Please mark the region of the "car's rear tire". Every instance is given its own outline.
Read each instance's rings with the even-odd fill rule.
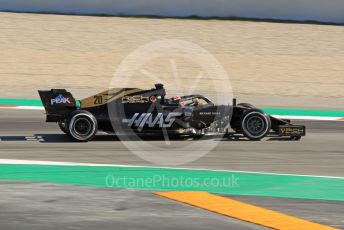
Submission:
[[[251,140],[257,141],[262,139],[263,138],[267,135],[271,128],[271,121],[269,116],[262,111],[258,109],[248,109],[243,115],[241,119],[241,130],[245,137],[246,137]]]
[[[82,110],[78,110],[71,114],[67,121],[67,123],[68,135],[74,139],[76,141],[82,142],[86,142],[92,140],[96,134],[98,129],[98,124],[96,119],[93,115],[93,114],[87,111]]]

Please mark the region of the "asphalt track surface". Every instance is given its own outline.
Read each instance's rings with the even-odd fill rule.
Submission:
[[[51,225],[51,229],[66,228],[98,229],[163,229],[220,229],[262,229],[260,227],[184,205],[173,202],[157,197],[146,191],[136,191],[121,189],[107,189],[25,182],[1,181],[0,186],[1,204],[0,221],[8,229],[45,229]],[[249,171],[344,177],[344,159],[343,155],[344,143],[344,122],[300,122],[307,125],[307,136],[300,141],[290,141],[269,139],[259,142],[238,141],[221,139],[213,150],[206,156],[180,167]],[[16,110],[0,110],[0,125],[1,129],[0,138],[0,159],[44,160],[51,161],[137,165],[154,165],[129,152],[122,143],[112,136],[100,135],[93,141],[89,143],[78,143],[72,142],[61,133],[55,124],[48,124],[44,122],[44,115],[42,111]],[[235,196],[236,199],[259,205],[310,220],[340,228],[344,228],[344,221],[342,216],[344,208],[343,202],[298,200],[273,198],[245,197]],[[158,139],[148,140],[155,145],[164,146],[166,142]],[[171,145],[182,145],[190,142],[184,140],[172,140]],[[42,141],[37,140],[27,141],[28,136],[42,137]]]
[[[195,161],[179,167],[204,168],[213,169],[282,173],[329,176],[344,176],[344,159],[343,155],[344,143],[344,122],[331,121],[327,122],[311,121],[306,122],[294,121],[299,124],[307,124],[307,136],[300,141],[286,141],[282,139],[267,138],[259,142],[252,142],[244,140],[234,141],[223,139],[214,140],[217,144],[213,150],[205,156]],[[93,142],[86,143],[79,143],[73,142],[60,131],[55,123],[45,123],[44,111],[12,110],[0,110],[1,144],[0,159],[13,159],[59,161],[89,163],[140,165],[154,165],[129,152],[124,144],[111,135],[98,135]],[[161,147],[165,146],[165,141],[160,139],[148,139],[150,144]],[[179,140],[171,141],[171,146],[187,145],[191,141]],[[42,137],[45,141],[26,141],[25,137]]]

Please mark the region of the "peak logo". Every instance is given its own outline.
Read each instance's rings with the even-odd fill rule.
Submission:
[[[56,97],[52,99],[51,100],[51,105],[58,104],[62,104],[71,103],[69,98],[66,98],[61,94]]]
[[[170,112],[164,120],[163,113],[158,113],[153,119],[153,114],[151,113],[145,113],[139,114],[141,113],[135,113],[132,118],[128,119],[123,119],[122,121],[123,123],[127,123],[129,127],[133,127],[142,128],[146,125],[151,128],[157,125],[161,128],[168,128],[172,126],[175,121],[176,118],[182,115],[182,113],[180,112]]]

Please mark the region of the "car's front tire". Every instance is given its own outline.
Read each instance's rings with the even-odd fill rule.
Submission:
[[[71,114],[66,124],[67,124],[68,135],[72,137],[75,141],[86,142],[92,140],[96,134],[97,133],[98,127],[97,121],[93,114],[87,111],[82,110],[78,110]]]
[[[267,135],[271,128],[271,121],[269,116],[262,111],[258,109],[248,109],[243,115],[241,119],[241,130],[245,137],[246,137],[251,140],[257,141],[262,139],[263,138]]]

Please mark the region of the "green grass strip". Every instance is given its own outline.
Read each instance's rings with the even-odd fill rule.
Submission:
[[[344,178],[327,178],[307,176],[278,175],[251,173],[228,172],[204,170],[166,169],[143,167],[116,167],[106,166],[102,167],[86,166],[59,166],[25,165],[0,164],[0,179],[55,183],[62,184],[87,186],[121,188],[153,190],[180,191],[204,191],[213,193],[224,194],[247,195],[276,197],[293,198],[316,199],[325,200],[344,201]]]
[[[24,99],[6,98],[0,98],[0,105],[13,106],[43,106],[41,100],[29,99]]]
[[[299,116],[311,116],[330,117],[344,117],[344,111],[336,110],[317,110],[297,109],[291,109],[273,108],[265,108],[263,109],[266,113],[271,114],[280,115]]]

